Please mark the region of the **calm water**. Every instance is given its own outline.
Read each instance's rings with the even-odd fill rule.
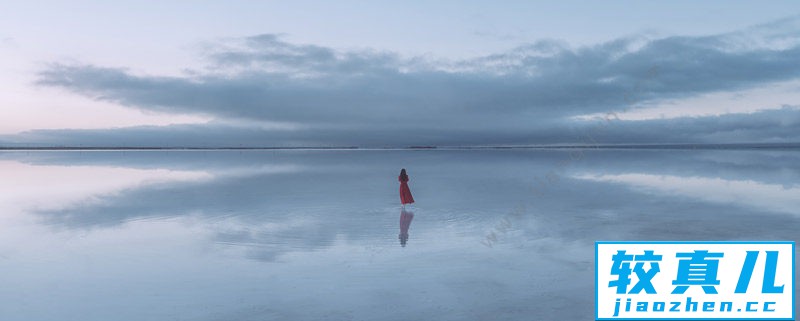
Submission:
[[[224,151],[0,152],[0,320],[17,320],[590,320],[594,317],[594,240],[795,240],[800,236],[800,151],[551,151],[521,150],[469,151],[359,151]],[[416,204],[401,212],[396,178],[400,167],[407,167]],[[408,227],[406,246],[401,246],[401,216]]]

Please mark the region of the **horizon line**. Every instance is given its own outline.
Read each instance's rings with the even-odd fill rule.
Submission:
[[[559,144],[537,145],[422,145],[373,147],[359,146],[239,146],[211,146],[207,147],[191,146],[52,146],[0,146],[0,151],[82,151],[149,150],[445,150],[498,149],[800,149],[800,141],[790,143],[642,143],[630,144],[626,143],[618,144]]]

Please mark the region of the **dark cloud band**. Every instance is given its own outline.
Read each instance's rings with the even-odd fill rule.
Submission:
[[[405,58],[393,53],[374,51],[341,51],[321,46],[291,44],[274,35],[262,35],[220,43],[204,52],[210,63],[207,70],[182,77],[139,76],[125,69],[82,65],[53,64],[40,73],[38,84],[62,88],[96,99],[110,101],[132,108],[178,114],[202,114],[234,122],[238,120],[287,122],[301,125],[305,129],[293,131],[273,131],[262,135],[274,145],[308,142],[350,145],[532,143],[559,143],[583,130],[585,125],[567,120],[572,116],[623,110],[642,102],[655,102],[718,91],[732,91],[800,78],[800,30],[796,17],[733,33],[702,37],[626,38],[576,49],[555,41],[543,41],[498,54],[468,60],[452,61],[422,57]],[[726,118],[656,122],[654,126],[696,125],[680,132],[655,134],[631,121],[597,137],[610,142],[650,140],[657,141],[699,141],[714,137],[727,140],[780,140],[797,138],[782,132],[784,125],[763,127],[765,119],[731,116]],[[169,131],[176,138],[187,131],[206,130],[205,136],[216,137],[216,126],[175,126],[145,130],[149,132]],[[263,136],[244,126],[232,132],[248,134],[250,138]],[[140,127],[121,131],[133,135],[145,134]],[[757,37],[761,41],[741,43],[742,37]],[[736,118],[736,134],[731,134],[731,120]],[[792,109],[775,112],[795,115]],[[135,139],[147,141],[146,135]]]

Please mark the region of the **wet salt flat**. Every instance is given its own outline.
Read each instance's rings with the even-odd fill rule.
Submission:
[[[0,320],[591,320],[594,316],[594,240],[798,240],[800,225],[800,151],[762,150],[394,150],[252,151],[52,151],[0,153],[0,298]],[[402,166],[408,169],[411,190],[417,203],[400,210],[397,174]],[[406,245],[401,247],[401,225],[408,227]]]

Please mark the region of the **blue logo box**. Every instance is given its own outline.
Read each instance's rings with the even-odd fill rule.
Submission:
[[[596,241],[595,246],[595,320],[795,320],[795,243],[791,241]]]

